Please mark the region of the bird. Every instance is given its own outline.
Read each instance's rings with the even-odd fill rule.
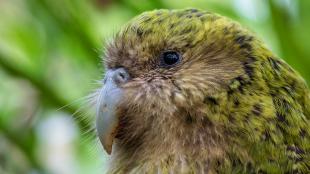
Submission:
[[[98,138],[109,155],[108,173],[115,174],[123,173],[174,174],[257,173],[261,174],[300,173],[310,173],[310,93],[306,82],[297,71],[276,55],[251,31],[234,20],[213,12],[191,8],[185,9],[161,9],[144,12],[130,20],[106,45],[103,58],[105,73],[96,101],[96,126]]]

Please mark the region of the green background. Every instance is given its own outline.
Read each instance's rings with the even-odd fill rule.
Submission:
[[[105,170],[107,156],[102,149],[93,131],[94,123],[94,111],[91,97],[87,97],[99,86],[99,81],[103,76],[104,72],[101,57],[106,40],[110,39],[126,21],[143,11],[162,8],[183,8],[194,7],[211,11],[233,18],[256,33],[268,46],[273,51],[301,73],[309,83],[310,76],[310,0],[168,0],[118,0],[114,1],[110,0],[0,0],[0,174],[15,174],[27,173],[31,174],[44,173],[71,174],[98,174]]]

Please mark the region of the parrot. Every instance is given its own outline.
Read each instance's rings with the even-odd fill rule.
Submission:
[[[158,9],[144,12],[132,19],[120,29],[106,45],[104,50],[103,59],[105,74],[96,95],[96,128],[97,136],[104,150],[110,155],[107,173],[112,174],[229,174],[305,174],[310,172],[310,93],[306,82],[297,71],[272,52],[256,34],[232,19],[213,12],[191,8],[184,9]]]

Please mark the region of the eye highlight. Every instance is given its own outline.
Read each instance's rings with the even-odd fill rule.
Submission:
[[[162,53],[161,57],[161,61],[160,63],[162,67],[169,67],[173,66],[177,64],[181,61],[181,56],[178,52],[174,51],[166,51]]]

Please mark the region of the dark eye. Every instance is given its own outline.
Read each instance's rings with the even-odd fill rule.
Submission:
[[[180,54],[178,52],[174,51],[167,51],[163,53],[162,52],[161,61],[161,66],[168,67],[170,67],[180,62],[181,58]]]

